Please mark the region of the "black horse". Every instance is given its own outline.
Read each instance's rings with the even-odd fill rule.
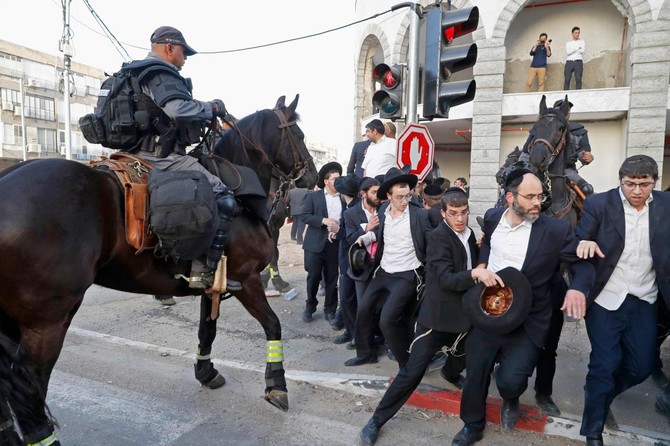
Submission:
[[[518,168],[528,168],[542,181],[544,194],[548,197],[542,207],[542,213],[569,221],[573,228],[576,226],[581,200],[575,191],[565,173],[570,153],[574,150],[569,135],[569,125],[566,117],[569,111],[567,96],[559,108],[546,108],[546,98],[543,94],[539,108],[539,116],[531,131],[534,136],[522,150],[516,149],[508,155],[506,161],[496,176],[500,185],[504,184],[504,179],[509,172]],[[504,205],[504,191],[497,205]]]
[[[41,440],[53,433],[53,425],[44,403],[51,373],[60,353],[66,332],[87,290],[93,283],[122,291],[145,294],[193,295],[194,291],[176,275],[190,275],[190,262],[167,262],[147,251],[138,255],[125,239],[123,191],[114,175],[102,169],[94,169],[74,161],[48,159],[23,162],[0,173],[0,281],[3,285],[0,289],[0,443],[6,439],[11,444],[21,444],[15,431],[9,409],[15,413],[24,444]],[[226,132],[215,146],[213,159],[217,165],[225,159],[254,169],[267,191],[273,174],[297,180],[307,187],[313,187],[317,174],[304,142],[304,135],[296,123],[298,95],[288,107],[281,96],[273,110],[262,110],[239,121],[235,132]],[[284,410],[288,410],[288,396],[284,374],[280,321],[266,300],[260,275],[272,256],[272,242],[266,223],[245,210],[233,219],[228,252],[228,276],[243,283],[243,290],[232,293],[263,327],[267,338],[266,400]],[[216,319],[212,320],[212,299],[202,295],[196,377],[205,385],[215,388],[226,382],[213,367],[209,356],[216,333]]]

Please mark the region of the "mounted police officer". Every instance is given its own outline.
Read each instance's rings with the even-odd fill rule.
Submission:
[[[592,195],[594,192],[593,186],[584,179],[578,172],[575,163],[579,160],[583,166],[589,164],[594,160],[588,136],[588,132],[580,122],[569,121],[569,134],[570,144],[566,145],[570,151],[565,170],[565,174],[568,179],[576,184],[586,196]],[[534,131],[532,129],[524,146],[526,149],[535,137]],[[560,108],[563,103],[561,98],[554,103],[553,108]],[[570,112],[566,113],[566,120],[569,120]],[[570,110],[574,105],[568,101]],[[528,155],[521,155],[523,157]]]
[[[186,155],[186,146],[200,142],[205,126],[213,119],[226,117],[226,110],[223,102],[219,98],[208,102],[196,100],[192,97],[192,87],[191,80],[183,77],[179,73],[188,56],[196,54],[195,50],[187,44],[181,32],[171,26],[161,26],[155,30],[151,36],[151,50],[145,59],[129,63],[125,68],[139,72],[139,82],[143,93],[152,100],[147,112],[150,125],[147,133],[137,145],[127,150],[141,156],[151,163],[157,169],[169,171],[186,171],[197,170],[206,176],[213,189],[219,214],[219,224],[212,244],[206,255],[206,262],[194,259],[189,283],[191,288],[207,288],[212,285],[214,272],[223,254],[236,204],[233,192],[217,177],[208,172],[195,158]],[[241,290],[241,283],[228,279],[226,288],[230,291]]]

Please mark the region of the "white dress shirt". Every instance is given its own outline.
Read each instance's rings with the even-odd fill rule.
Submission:
[[[524,219],[522,223],[514,227],[510,226],[506,218],[507,213],[512,211],[508,208],[502,215],[498,224],[490,239],[490,251],[487,269],[491,271],[496,272],[507,267],[513,267],[520,271],[524,263],[528,247],[532,224]]]
[[[396,150],[397,140],[383,136],[377,143],[371,142],[367,149],[367,151],[362,166],[367,177],[373,177],[386,174],[391,167],[396,167]]]
[[[325,199],[327,207],[328,218],[334,219],[339,221],[341,217],[342,209],[342,204],[340,194],[336,193],[335,195],[330,195],[325,188],[324,191]]]
[[[388,206],[385,212],[385,218],[383,231],[384,245],[380,266],[385,272],[394,273],[413,270],[420,267],[421,263],[417,258],[410,228],[410,210],[409,205],[401,215],[394,219],[390,213],[391,206]]]
[[[566,60],[569,61],[582,60],[585,52],[585,41],[580,39],[576,40],[572,39],[566,43],[566,53],[567,55]]]
[[[474,266],[472,262],[472,258],[470,248],[468,241],[472,231],[469,227],[466,226],[465,230],[459,233],[451,228],[443,219],[443,223],[447,225],[454,233],[457,236],[464,247],[467,255],[467,269],[472,269]]]
[[[617,310],[623,302],[629,293],[652,304],[656,301],[658,291],[655,272],[650,248],[649,227],[649,204],[654,197],[650,195],[641,211],[638,211],[629,203],[619,187],[619,191],[623,204],[625,227],[625,233],[624,248],[620,258],[606,285],[594,301],[604,308],[611,311]]]

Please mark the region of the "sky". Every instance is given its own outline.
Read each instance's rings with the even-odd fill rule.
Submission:
[[[174,26],[182,32],[188,44],[200,53],[188,58],[181,74],[193,80],[195,98],[201,100],[222,99],[230,113],[240,118],[261,109],[273,107],[280,96],[285,95],[287,105],[300,93],[297,110],[301,117],[300,126],[305,133],[307,142],[319,143],[338,149],[340,161],[347,159],[353,143],[354,51],[355,26],[307,39],[259,49],[221,54],[202,54],[265,44],[322,32],[354,22],[354,0],[339,0],[335,2],[312,0],[256,0],[252,1],[206,0],[89,0],[90,5],[107,27],[123,45],[133,60],[144,58],[150,48],[149,37],[156,28],[163,25]],[[0,38],[30,48],[60,56],[58,43],[63,33],[63,11],[61,0],[2,0],[4,21],[0,29]],[[73,32],[74,61],[97,67],[111,73],[119,69],[124,59],[104,34],[83,0],[71,0],[70,26]]]

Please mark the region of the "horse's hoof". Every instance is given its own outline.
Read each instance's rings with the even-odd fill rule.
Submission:
[[[272,391],[266,392],[265,399],[267,401],[274,406],[286,412],[289,409],[288,394],[286,391],[276,390],[270,390]]]
[[[201,383],[202,385],[211,389],[216,389],[221,387],[226,383],[225,379],[221,374],[217,372],[215,377],[207,382]]]

